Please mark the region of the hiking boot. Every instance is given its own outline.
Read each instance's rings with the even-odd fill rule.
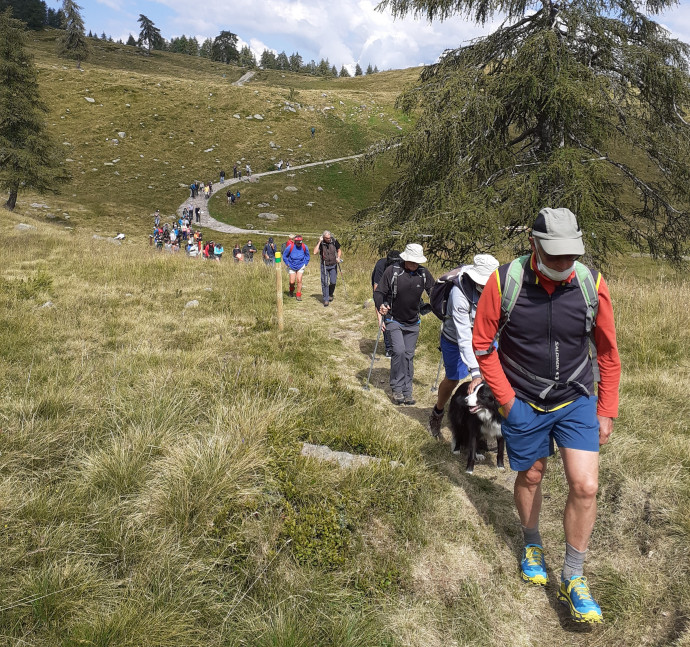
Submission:
[[[575,576],[566,581],[561,579],[560,588],[557,595],[558,600],[568,607],[570,612],[571,617],[574,621],[582,623],[599,623],[603,622],[602,610],[592,597],[589,588],[586,577],[582,576]]]
[[[401,393],[397,392],[393,392],[392,396],[392,400],[394,404],[399,405],[401,405],[405,403],[405,396]]]
[[[521,577],[526,582],[538,585],[544,586],[548,583],[548,579],[542,546],[535,544],[527,544],[523,550],[523,555],[521,561]]]
[[[324,300],[323,305],[324,307],[328,307],[329,306],[329,302],[328,300]]]
[[[416,400],[411,396],[405,396],[404,400],[404,404],[407,405],[412,405],[416,404]]]
[[[391,350],[386,350],[385,353],[385,357],[387,358],[391,358],[393,354]]]
[[[427,428],[431,436],[438,439],[441,437],[441,430],[443,418],[443,412],[438,416],[433,408],[432,410],[427,427]]]
[[[329,299],[328,297],[329,302],[334,300],[334,295],[329,295]]]
[[[301,302],[302,300],[301,296],[296,296],[295,298],[297,299],[295,300]]]
[[[288,295],[288,297],[293,297],[295,296],[294,293],[295,292],[289,292]]]

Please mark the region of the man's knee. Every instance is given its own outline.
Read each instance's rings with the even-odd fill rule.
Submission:
[[[570,493],[574,496],[580,499],[595,499],[598,492],[598,478],[587,475],[583,475],[573,480],[570,485]]]
[[[529,487],[537,487],[542,481],[545,473],[546,465],[541,462],[537,462],[527,470],[519,472],[518,479],[523,484]]]

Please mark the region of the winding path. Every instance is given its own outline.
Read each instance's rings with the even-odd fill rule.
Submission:
[[[188,197],[177,209],[178,216],[182,215],[183,208],[191,206],[201,208],[201,226],[219,232],[232,234],[245,233],[282,235],[287,233],[264,230],[251,229],[244,229],[223,223],[212,218],[208,212],[207,200],[201,195],[194,199]],[[355,159],[362,157],[365,153],[355,155],[309,163],[261,173],[253,173],[251,177],[244,177],[240,180],[235,178],[226,179],[225,183],[221,185],[220,180],[213,183],[214,190],[211,195],[215,194],[219,191],[225,192],[228,186],[253,182],[262,177],[321,165],[335,163]]]

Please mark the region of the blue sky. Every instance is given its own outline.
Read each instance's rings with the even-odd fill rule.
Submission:
[[[287,54],[298,51],[305,60],[327,58],[339,68],[344,64],[352,69],[357,62],[364,68],[370,63],[382,69],[409,67],[434,62],[445,49],[455,47],[496,27],[492,24],[482,29],[459,18],[431,24],[424,20],[393,20],[389,13],[374,10],[379,0],[204,0],[195,4],[185,0],[80,0],[86,30],[126,40],[130,33],[137,37],[139,32],[138,17],[142,13],[152,20],[166,39],[184,34],[196,36],[200,40],[218,35],[221,30],[228,30],[238,35],[242,43],[248,43],[258,57],[264,49],[285,50]],[[690,43],[690,0],[683,0],[675,9],[656,18],[678,38]],[[61,0],[47,0],[48,6],[56,8],[61,7]]]

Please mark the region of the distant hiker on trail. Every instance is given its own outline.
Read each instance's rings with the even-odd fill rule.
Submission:
[[[269,237],[267,242],[263,249],[263,257],[265,264],[269,267],[275,263],[275,256],[277,251],[276,246],[272,237]]]
[[[207,201],[210,197],[210,189],[208,185],[207,184],[204,188],[204,196]]]
[[[220,172],[220,183],[223,184],[224,184],[225,180],[225,172],[226,171],[222,170]]]
[[[404,404],[412,405],[416,402],[413,397],[414,355],[420,327],[420,303],[422,294],[425,290],[429,295],[434,284],[434,279],[428,269],[421,266],[427,260],[420,244],[408,244],[400,256],[403,261],[402,268],[392,265],[385,270],[374,294],[374,301],[377,309],[383,317],[385,329],[391,333],[392,351],[390,374],[390,384],[393,402],[398,405]]]
[[[314,126],[312,126],[311,129],[311,137],[314,138],[315,136],[315,130],[316,130]]]
[[[239,203],[240,195],[241,195],[239,189],[236,193],[236,199]]]
[[[238,173],[237,164],[234,164],[233,171],[233,177],[236,179],[238,177]]]
[[[253,244],[251,240],[248,240],[247,244],[243,245],[242,252],[243,253],[245,262],[253,262],[253,255],[257,252],[257,248]]]
[[[248,163],[245,167],[245,169],[247,177],[251,177],[251,168],[249,164]]]
[[[337,267],[341,260],[342,253],[340,244],[332,235],[330,231],[325,230],[314,248],[313,253],[315,257],[319,253],[321,257],[321,280],[323,304],[326,308],[332,300],[333,302],[337,278]]]
[[[201,211],[200,207],[195,207],[195,213],[196,223],[200,223],[200,219]]]
[[[226,194],[227,200],[227,204],[229,205],[235,201],[231,199],[234,197],[234,193],[232,189],[229,189]]]
[[[235,243],[235,244],[232,251],[233,255],[234,261],[238,263],[243,259],[241,249],[238,243]]]
[[[284,163],[282,159],[277,163],[276,164],[277,170],[281,170],[283,166]]]
[[[154,228],[158,228],[160,224],[160,213],[158,209],[154,212]]]
[[[390,250],[386,257],[379,259],[376,263],[373,270],[371,278],[372,288],[372,296],[377,287],[386,268],[392,265],[401,267],[403,262],[400,256],[400,252],[396,250]],[[392,346],[390,338],[390,332],[384,328],[383,332],[385,347],[385,357],[389,359],[392,355]],[[375,308],[379,327],[381,326],[382,316],[379,311]]]
[[[294,237],[294,245],[286,249],[282,259],[288,267],[289,277],[289,296],[292,297],[296,295],[296,300],[301,301],[303,273],[309,262],[310,258],[308,247],[304,245],[302,236],[300,235]]]
[[[217,260],[221,260],[224,249],[221,243],[214,243],[214,255]]]
[[[196,183],[194,182],[190,184],[190,198],[193,199],[196,197],[196,189],[197,191]]]
[[[472,332],[478,301],[485,285],[492,273],[499,267],[499,263],[493,256],[486,254],[474,255],[473,264],[463,266],[454,284],[449,293],[446,308],[446,315],[441,328],[440,345],[445,371],[445,376],[438,388],[437,402],[432,410],[428,424],[428,430],[433,437],[440,438],[445,405],[460,381],[471,375],[472,380],[469,390],[470,394],[482,381],[478,362],[472,349]]]

